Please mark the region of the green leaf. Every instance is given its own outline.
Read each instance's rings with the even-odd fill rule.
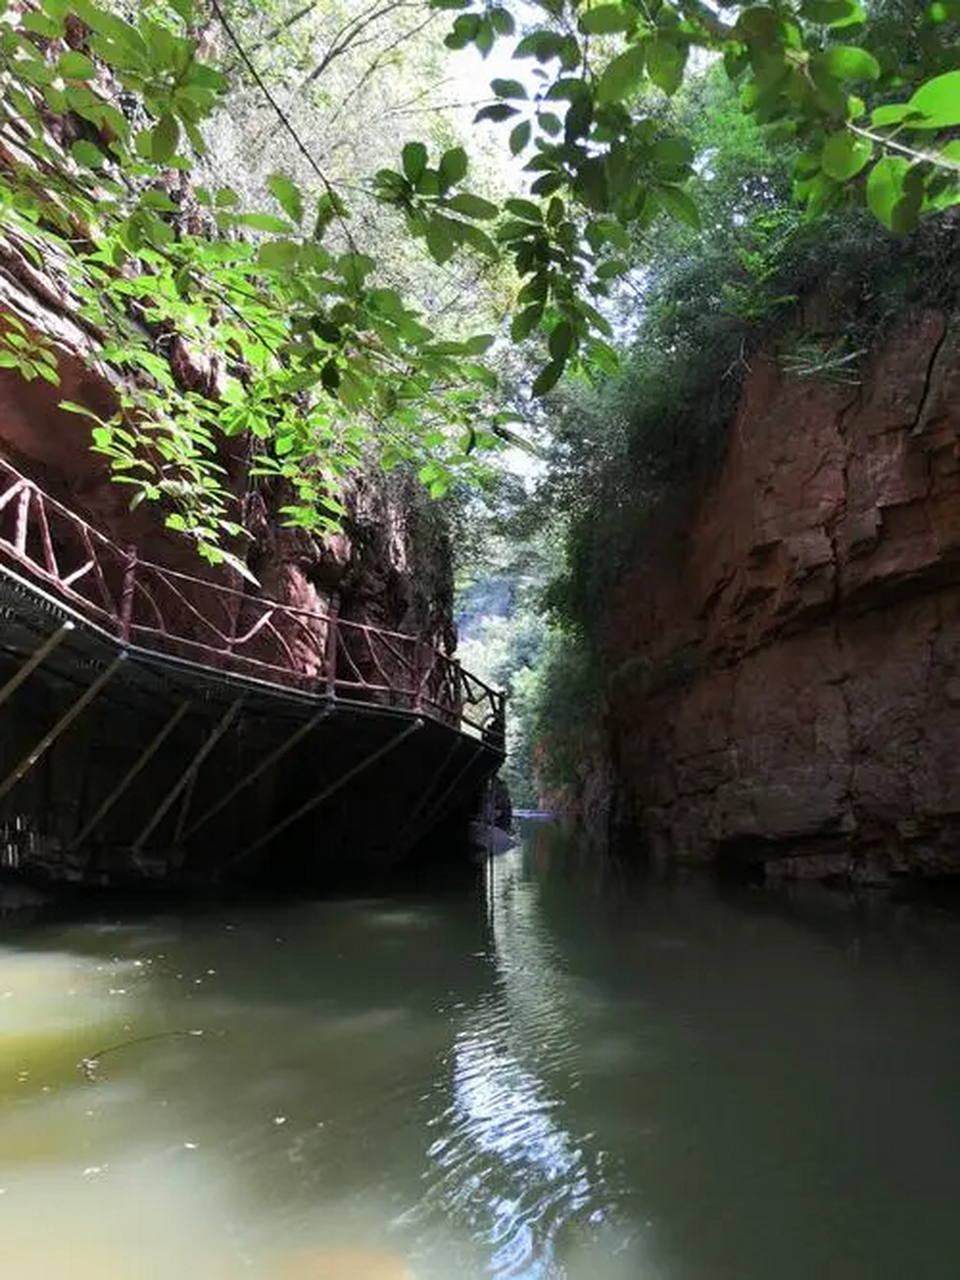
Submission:
[[[58,63],[58,72],[65,79],[74,79],[89,80],[95,78],[96,70],[94,63],[86,56],[78,52],[69,51],[60,56]]]
[[[435,215],[427,224],[426,235],[426,241],[429,252],[435,261],[440,265],[445,264],[453,255],[458,245],[450,230],[449,220],[440,218]]]
[[[618,222],[608,219],[600,219],[588,223],[585,233],[588,242],[596,253],[607,242],[624,252],[629,251],[631,244],[629,234]]]
[[[842,130],[828,138],[824,144],[821,154],[820,161],[823,171],[835,180],[844,181],[850,179],[862,170],[870,160],[873,150],[872,144],[868,140],[859,138],[847,130]]]
[[[463,243],[468,245],[492,259],[499,258],[499,253],[496,246],[489,236],[478,227],[469,223],[463,223],[460,232]]]
[[[483,57],[486,58],[493,46],[495,38],[495,32],[492,23],[484,17],[481,21],[474,39],[474,44]]]
[[[647,48],[647,67],[651,80],[668,95],[674,94],[681,84],[686,61],[686,46],[681,48],[677,44],[660,39],[651,42]]]
[[[147,209],[171,213],[178,212],[179,206],[166,191],[158,190],[149,190],[142,193],[139,202],[141,209]]]
[[[349,252],[341,255],[338,259],[336,265],[336,272],[355,290],[359,290],[363,285],[367,276],[376,268],[376,261],[368,255],[357,252]]]
[[[332,345],[338,345],[342,340],[343,334],[340,326],[322,315],[312,317],[311,327],[318,337],[325,343]]]
[[[463,192],[452,198],[446,202],[446,207],[452,211],[474,219],[483,220],[489,220],[494,218],[500,213],[497,205],[471,193]]]
[[[553,31],[541,29],[530,33],[517,44],[513,57],[518,58],[534,57],[540,62],[546,62],[561,55],[566,38]]]
[[[282,173],[273,173],[267,177],[267,187],[284,211],[294,222],[299,224],[303,220],[304,208],[302,193],[296,183]]]
[[[421,141],[408,141],[402,149],[402,161],[403,171],[408,180],[415,185],[427,167],[428,153],[427,147]]]
[[[599,279],[604,280],[614,278],[624,274],[629,268],[629,263],[623,259],[611,259],[602,263],[597,267],[596,274]]]
[[[544,174],[531,184],[530,190],[532,195],[545,196],[550,195],[566,184],[568,178],[561,172],[551,172]]]
[[[336,217],[345,218],[349,216],[349,212],[345,204],[335,192],[326,192],[318,198],[316,221],[314,231],[315,240],[321,240],[330,224]]]
[[[548,345],[553,362],[564,366],[575,343],[575,331],[571,322],[563,318],[552,330],[549,336]]]
[[[511,337],[514,342],[519,342],[529,336],[537,326],[542,318],[544,309],[542,303],[537,303],[526,308],[515,316],[511,324]]]
[[[85,167],[93,169],[101,168],[105,161],[105,157],[102,151],[94,143],[83,139],[71,143],[70,152],[77,163]]]
[[[960,69],[939,76],[925,83],[914,93],[909,102],[910,110],[922,112],[923,120],[909,121],[909,127],[915,129],[930,129],[951,128],[960,125]]]
[[[916,117],[918,113],[914,112],[908,104],[904,103],[882,105],[873,110],[871,117],[871,122],[874,126],[883,127],[902,123],[910,116]]]
[[[458,146],[448,150],[443,154],[438,169],[441,186],[445,190],[462,180],[467,173],[468,165],[467,154],[463,147]]]
[[[884,156],[874,166],[867,179],[866,194],[868,206],[877,218],[890,229],[894,230],[894,211],[904,195],[904,182],[910,166],[906,159],[894,156]]]
[[[866,21],[866,13],[858,0],[803,0],[800,10],[802,16],[812,22],[837,28],[858,24]]]
[[[466,340],[463,345],[467,354],[472,355],[482,355],[492,346],[495,341],[495,335],[483,334],[479,334],[471,337]]]
[[[175,153],[179,141],[180,129],[178,122],[172,115],[163,115],[150,132],[150,147],[152,159],[160,164],[166,163]]]
[[[672,216],[685,223],[695,230],[700,230],[701,224],[699,213],[696,204],[689,194],[680,187],[669,184],[656,187],[655,192],[657,202]]]
[[[24,58],[16,61],[16,66],[18,75],[33,85],[44,86],[49,85],[55,77],[54,69],[38,58]]]
[[[501,98],[526,100],[529,96],[526,87],[518,80],[494,78],[491,82],[491,89],[495,95]]]
[[[593,117],[593,99],[591,94],[585,92],[581,94],[572,101],[565,118],[564,125],[564,141],[568,144],[575,142],[578,138],[586,137],[589,132]]]
[[[530,201],[517,198],[511,198],[506,201],[504,206],[507,211],[524,220],[538,224],[542,222],[542,211],[538,205]]]
[[[554,387],[563,373],[564,365],[553,360],[541,370],[532,385],[531,392],[534,397],[540,397],[544,395]]]
[[[263,243],[260,247],[258,253],[258,261],[261,266],[270,270],[289,270],[297,262],[299,255],[299,246],[294,242],[287,240],[274,240]]]
[[[31,31],[48,39],[56,39],[63,35],[63,26],[62,19],[58,20],[48,15],[33,11],[28,11],[22,14],[20,25],[26,30]]]
[[[619,4],[602,4],[581,13],[578,23],[580,30],[588,34],[603,34],[629,30],[636,20],[636,16],[625,7]]]
[[[593,212],[600,213],[605,212],[609,208],[610,194],[606,165],[602,157],[594,156],[581,164],[572,188],[587,208]]]
[[[814,61],[825,68],[828,74],[840,80],[874,80],[879,79],[881,68],[875,57],[866,50],[856,46],[830,45],[821,53],[816,55]]]
[[[265,232],[279,233],[285,235],[291,233],[294,229],[289,222],[270,214],[251,213],[235,215],[231,219],[234,224]]]
[[[679,137],[667,137],[658,141],[653,148],[653,158],[657,167],[664,166],[670,168],[687,168],[691,165],[693,158],[693,149],[687,140]]]
[[[639,85],[643,77],[646,58],[646,51],[643,45],[637,44],[632,46],[612,60],[605,69],[600,79],[596,96],[597,104],[601,106],[607,104],[621,101],[629,96]]]
[[[474,123],[478,123],[484,120],[490,120],[496,123],[500,123],[515,116],[519,113],[517,108],[510,106],[506,103],[496,103],[481,108],[474,117]]]
[[[600,340],[593,340],[588,345],[586,351],[586,359],[601,372],[611,375],[615,375],[619,371],[620,363],[616,350],[607,343]]]
[[[509,148],[512,155],[518,155],[526,148],[530,140],[532,129],[530,121],[523,121],[514,127],[509,136]]]
[[[89,419],[98,424],[102,423],[101,417],[87,407],[79,403],[68,400],[59,401],[58,407],[63,410]]]
[[[515,30],[514,18],[507,9],[498,6],[491,8],[488,12],[488,16],[495,32],[500,35],[512,35]]]

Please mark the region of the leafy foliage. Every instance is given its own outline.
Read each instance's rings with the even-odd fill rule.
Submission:
[[[94,441],[137,497],[165,501],[170,524],[190,534],[211,560],[224,558],[223,540],[238,533],[223,461],[226,438],[253,439],[256,473],[285,476],[298,494],[286,513],[292,522],[323,529],[337,522],[342,478],[359,466],[413,464],[432,493],[444,493],[456,468],[469,469],[510,418],[486,412],[493,379],[486,356],[496,335],[438,333],[418,306],[384,279],[383,258],[357,244],[347,192],[329,177],[280,106],[235,27],[231,5],[211,0],[209,15],[188,0],[160,0],[134,11],[99,0],[41,0],[3,10],[0,198],[7,241],[32,265],[56,263],[101,358],[121,373],[118,413],[95,428]],[[352,176],[352,184],[394,214],[440,268],[460,255],[508,261],[517,281],[509,328],[514,343],[539,334],[549,357],[532,382],[533,396],[546,395],[569,367],[612,368],[616,359],[605,301],[629,267],[627,250],[664,216],[694,233],[705,221],[694,193],[697,158],[688,135],[664,104],[679,91],[695,51],[721,56],[743,109],[797,153],[797,191],[818,216],[857,193],[886,227],[899,231],[958,200],[958,73],[938,51],[957,35],[957,0],[935,0],[912,27],[917,46],[912,78],[904,75],[887,28],[873,25],[857,0],[785,0],[743,7],[730,24],[698,0],[658,0],[652,5],[539,0],[537,20],[515,42],[516,77],[497,77],[477,117],[509,128],[508,148],[524,160],[530,191],[499,206],[466,184],[471,164],[464,148],[407,141],[396,165]],[[269,207],[249,208],[227,184],[189,194],[206,143],[204,132],[233,79],[261,95],[315,180],[311,189],[279,169],[268,176]],[[434,9],[456,11],[445,45],[489,54],[499,41],[513,40],[523,12],[481,0],[433,0]],[[313,81],[346,46],[358,42],[372,16],[351,17],[307,79]],[[205,379],[179,377],[165,349],[177,339],[207,365]],[[203,60],[200,39],[211,22],[227,39],[219,68]],[[19,367],[37,377],[53,367],[25,354]],[[281,40],[299,17],[298,9],[273,34]],[[24,348],[6,339],[7,359]]]

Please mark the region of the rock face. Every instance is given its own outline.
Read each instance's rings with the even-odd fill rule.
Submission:
[[[957,321],[932,311],[912,316],[876,344],[858,387],[787,378],[773,359],[757,358],[747,378],[724,463],[710,490],[669,521],[620,583],[604,622],[605,650],[612,674],[611,751],[620,790],[656,856],[692,863],[753,862],[770,875],[884,881],[898,874],[933,875],[960,871],[960,356]]]
[[[131,513],[127,492],[111,480],[106,460],[90,451],[90,421],[58,408],[61,400],[73,400],[106,417],[114,410],[113,393],[107,370],[97,371],[81,354],[85,344],[48,310],[29,309],[34,300],[4,277],[0,267],[0,319],[7,309],[56,341],[61,385],[24,381],[16,370],[0,368],[0,455],[123,547],[135,545],[140,558],[200,578],[221,578],[234,588],[310,611],[325,612],[335,602],[343,618],[421,637],[450,653],[455,646],[452,561],[448,537],[438,515],[420,486],[402,477],[355,480],[344,496],[347,511],[342,534],[323,538],[283,527],[279,510],[290,498],[279,486],[248,483],[243,441],[225,442],[233,452],[222,457],[255,539],[242,547],[259,585],[255,588],[234,575],[206,567],[186,540],[164,528],[160,512],[146,505]],[[317,644],[300,644],[305,674],[316,674]]]

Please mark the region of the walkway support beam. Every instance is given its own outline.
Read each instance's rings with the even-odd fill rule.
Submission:
[[[265,771],[276,763],[312,731],[315,726],[331,714],[333,706],[325,706],[299,728],[277,748],[271,753],[250,773],[245,776],[218,801],[191,825],[182,838],[187,840],[209,820],[217,814],[247,787],[257,780]]]
[[[0,690],[0,705],[7,701],[10,696],[27,680],[30,675],[59,645],[75,628],[75,624],[70,621],[66,621],[23,663],[17,671]]]
[[[455,794],[456,789],[482,755],[485,747],[479,744],[451,780],[437,801],[431,806],[422,822],[414,828],[414,832],[407,842],[407,848],[413,847],[439,820],[451,796]],[[395,857],[404,852],[398,841],[395,847]],[[405,827],[403,835],[408,831],[410,827]]]
[[[69,848],[71,852],[85,841],[117,802],[174,729],[192,705],[190,700],[184,700],[171,717],[154,737],[122,779],[109,794],[89,820],[71,842]]]
[[[51,746],[96,697],[126,658],[126,653],[122,652],[113,661],[71,706],[20,762],[0,785],[0,799],[1,801],[46,753]]]
[[[176,799],[184,789],[196,776],[202,765],[233,721],[245,702],[245,695],[240,695],[230,706],[156,810],[131,847],[135,856],[140,853],[146,841],[164,817]]]
[[[292,813],[277,823],[225,864],[224,871],[247,859],[295,822],[329,798],[397,747],[410,736],[423,727],[423,720],[417,719],[372,753],[307,801]]]

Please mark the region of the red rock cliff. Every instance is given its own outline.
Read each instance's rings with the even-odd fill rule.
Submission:
[[[604,622],[605,648],[612,672],[611,749],[618,781],[656,855],[695,864],[739,859],[763,864],[768,875],[885,880],[896,874],[928,875],[960,870],[960,357],[956,320],[930,310],[910,318],[876,343],[858,387],[788,379],[772,358],[756,358],[747,378],[724,463],[708,494],[682,515],[673,540],[664,531],[621,580]]]
[[[59,386],[38,379],[27,383],[16,369],[0,367],[0,455],[122,546],[135,545],[141,558],[202,578],[220,578],[246,591],[309,610],[325,613],[335,596],[343,618],[420,636],[449,651],[456,647],[452,620],[453,582],[451,549],[442,518],[419,485],[403,477],[354,477],[343,495],[347,510],[342,533],[323,538],[282,526],[279,510],[290,496],[273,484],[252,484],[246,475],[245,440],[223,441],[222,457],[253,540],[239,547],[258,580],[255,588],[223,570],[210,570],[185,538],[166,529],[158,507],[145,505],[131,512],[128,492],[112,480],[106,460],[91,450],[90,421],[59,408],[61,400],[72,400],[105,417],[116,409],[111,371],[97,362],[95,341],[71,317],[71,298],[59,288],[54,272],[41,276],[0,239],[0,327],[8,314],[52,344],[58,361]],[[316,659],[316,646],[302,650],[306,674]]]

